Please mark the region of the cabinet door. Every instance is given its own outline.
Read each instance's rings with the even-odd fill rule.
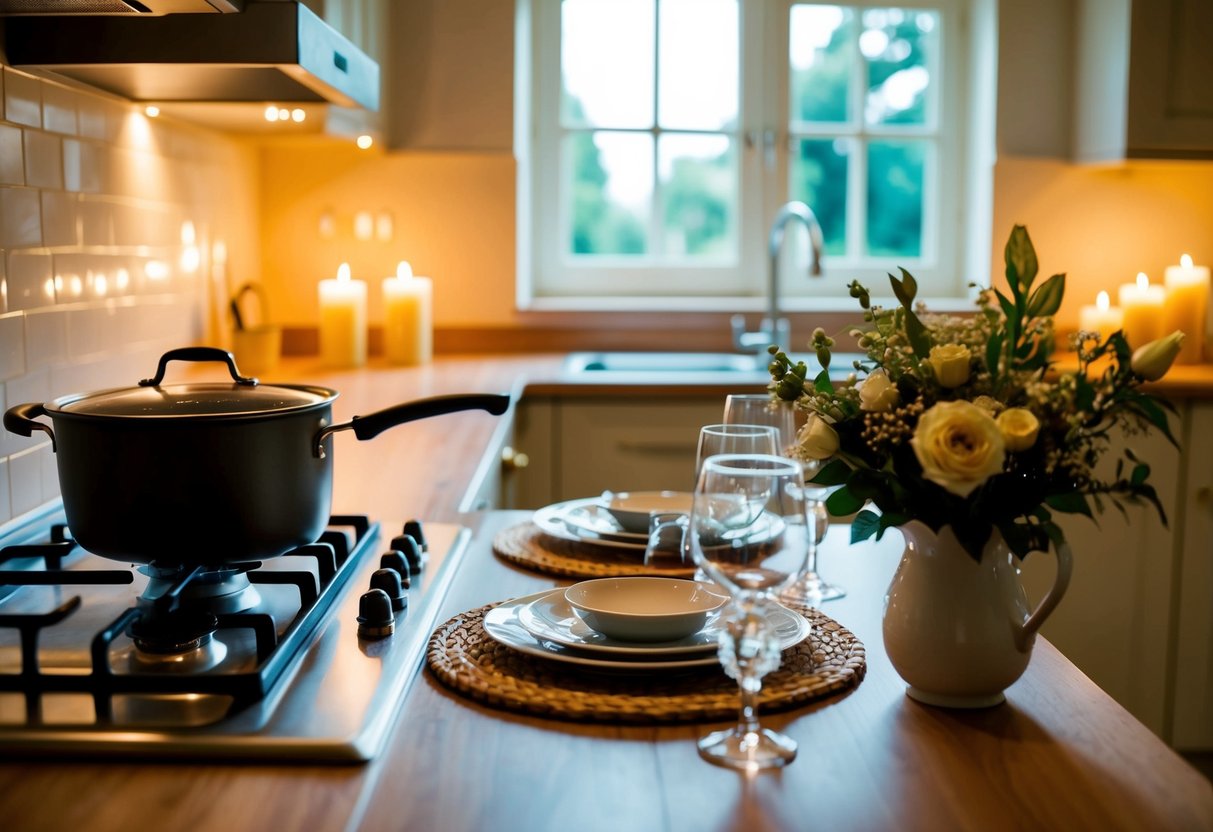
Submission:
[[[695,454],[699,428],[705,424],[720,423],[723,411],[723,396],[638,403],[605,400],[565,401],[560,407],[557,444],[559,463],[556,490],[562,500],[596,495],[604,491],[669,490],[687,491],[693,488]]]
[[[1067,594],[1040,631],[1091,679],[1160,736],[1164,736],[1168,703],[1168,665],[1174,542],[1177,538],[1177,474],[1180,454],[1157,433],[1119,438],[1101,464],[1113,466],[1126,445],[1152,466],[1151,479],[1167,512],[1170,527],[1164,527],[1152,506],[1127,506],[1127,519],[1109,505],[1096,523],[1080,515],[1060,518],[1074,557],[1073,575]],[[1034,553],[1027,557],[1022,572],[1029,599],[1040,599],[1051,584],[1056,570],[1053,556]],[[1173,432],[1180,436],[1180,421],[1172,419]]]
[[[1172,744],[1179,750],[1213,750],[1213,402],[1193,403],[1184,442],[1184,455],[1186,466],[1185,488],[1181,496],[1183,519],[1181,556],[1179,565],[1177,633]]]

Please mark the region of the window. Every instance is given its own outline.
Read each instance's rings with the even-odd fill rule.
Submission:
[[[846,285],[853,277],[872,284],[900,265],[912,270],[928,295],[953,296],[964,293],[962,188],[966,141],[962,114],[966,91],[960,0],[832,4],[778,0],[534,0],[532,131],[529,163],[531,288],[534,299],[629,297],[693,298],[700,308],[738,308],[738,297],[764,298],[769,267],[766,236],[777,209],[789,199],[804,200],[814,211],[824,231],[827,279],[802,278],[808,252],[802,232],[781,258],[781,292],[789,309],[821,297],[846,297]]]

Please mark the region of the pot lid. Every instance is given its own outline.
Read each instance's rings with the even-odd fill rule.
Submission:
[[[185,383],[181,384],[112,389],[95,393],[69,395],[57,399],[45,406],[49,413],[110,418],[217,418],[273,415],[299,411],[326,405],[337,397],[336,391],[323,387],[299,385],[250,385],[231,383]]]

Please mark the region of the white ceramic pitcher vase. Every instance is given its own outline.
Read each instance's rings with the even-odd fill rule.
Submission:
[[[1072,564],[1068,545],[1056,547],[1057,571],[1053,586],[1033,611],[1029,608],[1012,552],[995,528],[978,562],[964,550],[949,525],[936,532],[917,520],[900,527],[905,538],[906,548],[884,601],[883,634],[886,652],[898,674],[908,683],[907,695],[926,704],[958,708],[990,707],[1005,701],[1004,689],[1017,680],[1028,666],[1037,630],[1061,600],[1070,579]]]

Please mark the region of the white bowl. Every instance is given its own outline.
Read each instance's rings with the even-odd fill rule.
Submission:
[[[653,513],[678,513],[689,514],[692,507],[693,494],[687,492],[667,491],[643,491],[641,492],[604,493],[604,508],[620,525],[625,531],[640,534],[648,534],[650,518]]]
[[[702,629],[710,613],[724,605],[728,599],[711,591],[706,586],[695,581],[652,577],[620,577],[584,581],[566,589],[564,598],[589,627],[607,636],[622,640],[655,642],[681,639]]]

